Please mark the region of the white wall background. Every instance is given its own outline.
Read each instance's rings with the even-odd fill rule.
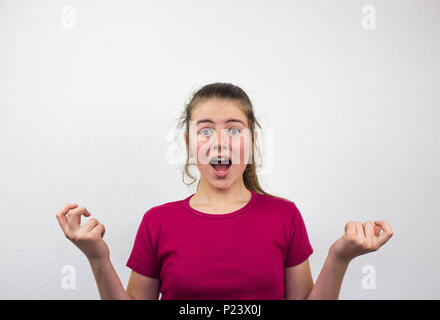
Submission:
[[[274,130],[274,171],[261,177],[265,190],[294,200],[303,215],[315,253],[309,258],[315,282],[331,244],[343,234],[346,221],[387,220],[394,230],[394,237],[378,251],[357,258],[351,262],[344,279],[339,299],[440,299],[439,215],[440,203],[440,3],[436,1],[239,1],[115,1],[57,0],[31,1],[1,0],[0,8],[0,299],[100,299],[88,260],[62,233],[54,214],[67,202],[85,206],[106,227],[105,239],[111,249],[111,260],[124,285],[128,282],[130,270],[125,266],[142,216],[150,207],[185,198],[196,190],[182,184],[179,168],[169,164],[166,157],[170,143],[166,140],[192,91],[211,82],[230,82],[240,86],[248,93],[267,131]],[[61,286],[64,265],[72,265],[76,271],[76,288],[68,290]],[[376,14],[376,29],[364,29],[362,7],[373,4]],[[376,289],[364,289],[362,268],[372,264],[376,271]]]

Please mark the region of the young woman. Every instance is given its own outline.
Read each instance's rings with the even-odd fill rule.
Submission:
[[[183,174],[195,180],[188,170],[190,165],[195,164],[201,174],[196,193],[182,200],[167,203],[153,207],[143,215],[127,265],[132,271],[126,291],[123,286],[110,261],[109,249],[103,239],[105,227],[92,217],[81,227],[80,215],[91,216],[87,209],[76,204],[67,204],[56,215],[66,237],[82,250],[90,262],[102,299],[158,299],[160,291],[164,299],[337,299],[345,272],[350,261],[357,256],[377,250],[394,234],[386,221],[348,222],[345,227],[345,233],[329,249],[327,258],[316,282],[313,282],[308,258],[313,252],[302,216],[293,202],[266,193],[259,185],[254,154],[256,135],[255,128],[260,126],[254,115],[250,99],[241,88],[228,83],[214,83],[203,87],[195,93],[187,105],[179,123],[180,127],[184,126],[187,156]]]

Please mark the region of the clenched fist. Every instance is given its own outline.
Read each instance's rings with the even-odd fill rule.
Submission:
[[[345,234],[332,245],[329,251],[337,258],[343,261],[348,262],[358,256],[377,250],[389,240],[394,235],[390,227],[386,221],[375,221],[373,225],[373,221],[368,221],[364,223],[349,221],[345,227]],[[385,232],[380,233],[381,229]]]
[[[77,208],[78,204],[66,204],[56,215],[58,222],[66,237],[76,245],[86,256],[90,262],[94,262],[103,261],[108,258],[110,255],[108,247],[103,238],[105,231],[104,225],[100,224],[96,218],[91,218],[81,227],[81,215],[88,217],[91,215],[85,207],[81,207]]]

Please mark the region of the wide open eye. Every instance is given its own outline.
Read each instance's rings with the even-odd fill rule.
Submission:
[[[241,134],[240,133],[241,131],[239,129],[235,128],[231,128],[230,130],[229,128],[229,133],[233,135]]]
[[[200,130],[199,134],[203,136],[207,136],[211,134],[212,129],[208,128],[203,128],[205,129]]]

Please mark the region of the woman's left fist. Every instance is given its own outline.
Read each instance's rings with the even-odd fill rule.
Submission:
[[[372,221],[368,221],[364,223],[349,221],[345,227],[345,234],[332,245],[329,251],[335,257],[348,263],[355,257],[377,250],[389,240],[393,236],[393,232],[389,225],[386,221],[378,221],[374,220],[374,225]],[[384,232],[380,233],[382,229]]]

